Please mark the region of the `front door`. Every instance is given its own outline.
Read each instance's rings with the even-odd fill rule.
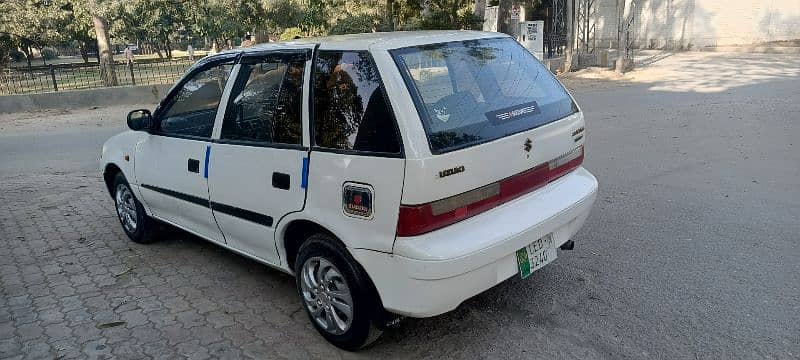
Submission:
[[[155,126],[150,135],[137,145],[135,160],[135,170],[136,180],[140,185],[143,201],[157,218],[169,222],[206,238],[220,242],[224,240],[210,210],[205,160],[215,122],[218,106],[233,66],[233,59],[222,59],[198,67],[188,74],[175,88],[155,113]]]
[[[311,49],[285,49],[266,53],[246,54],[241,58],[238,74],[230,95],[221,127],[217,130],[219,139],[211,146],[209,161],[209,185],[211,205],[215,217],[229,245],[250,255],[275,264],[279,262],[274,236],[275,225],[285,214],[303,209],[306,187],[305,180],[308,152],[303,140],[304,86]]]

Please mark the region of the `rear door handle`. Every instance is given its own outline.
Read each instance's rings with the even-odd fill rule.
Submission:
[[[279,189],[288,190],[290,189],[290,175],[288,174],[277,172],[273,172],[272,177],[272,186]]]
[[[189,158],[187,164],[187,171],[195,173],[199,173],[199,160]]]

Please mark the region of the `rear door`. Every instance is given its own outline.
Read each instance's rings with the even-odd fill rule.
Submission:
[[[208,162],[209,195],[214,216],[229,245],[246,253],[272,263],[279,263],[274,236],[275,224],[285,215],[303,208],[306,189],[304,170],[308,160],[308,141],[303,134],[304,99],[307,95],[305,83],[310,65],[311,47],[244,54],[235,70],[238,74],[228,100],[223,121],[215,133],[216,141],[211,145]]]
[[[315,56],[313,75],[313,114],[312,118],[313,146],[310,157],[309,190],[305,212],[317,220],[326,228],[334,230],[349,246],[390,252],[394,240],[402,191],[405,161],[397,125],[379,73],[369,52],[332,50],[321,48]]]

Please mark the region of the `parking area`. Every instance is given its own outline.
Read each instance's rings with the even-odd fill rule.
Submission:
[[[602,183],[594,211],[576,239],[576,250],[559,252],[557,260],[524,280],[515,277],[470,300],[452,312],[430,319],[407,319],[364,352],[347,354],[329,345],[311,327],[294,290],[294,278],[180,231],[168,231],[155,245],[132,244],[122,232],[100,173],[94,170],[100,143],[123,127],[124,107],[0,116],[0,358],[234,359],[261,358],[333,359],[348,358],[565,358],[569,359],[676,358],[800,359],[800,156],[798,138],[800,134],[800,60],[792,55],[775,55],[683,53],[669,56],[625,78],[594,72],[571,74],[565,80],[586,113],[588,140],[585,165]]]

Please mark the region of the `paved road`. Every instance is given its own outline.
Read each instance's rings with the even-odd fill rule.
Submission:
[[[800,133],[800,59],[784,56],[769,60],[748,54],[684,54],[668,57],[631,77],[596,80],[567,79],[589,120],[586,166],[597,175],[602,187],[594,212],[576,239],[577,247],[525,280],[514,278],[464,303],[456,311],[431,319],[407,319],[372,348],[356,355],[343,353],[328,346],[311,330],[295,296],[291,278],[180,232],[171,233],[159,243],[144,247],[127,242],[113,216],[111,203],[95,173],[81,170],[93,168],[99,143],[112,129],[36,137],[0,137],[0,254],[0,282],[0,358],[19,354],[72,357],[115,355],[120,358],[189,356],[193,357],[346,358],[359,357],[428,358],[483,358],[678,359],[689,358],[796,359],[800,357],[800,164],[797,139]],[[125,320],[125,324],[98,330],[97,324]]]
[[[49,131],[42,134],[31,133],[0,135],[0,175],[11,175],[28,174],[40,172],[56,172],[63,173],[79,171],[90,171],[98,168],[99,151],[103,143],[111,136],[122,131],[124,127],[118,126],[96,129],[69,129],[54,131]]]

